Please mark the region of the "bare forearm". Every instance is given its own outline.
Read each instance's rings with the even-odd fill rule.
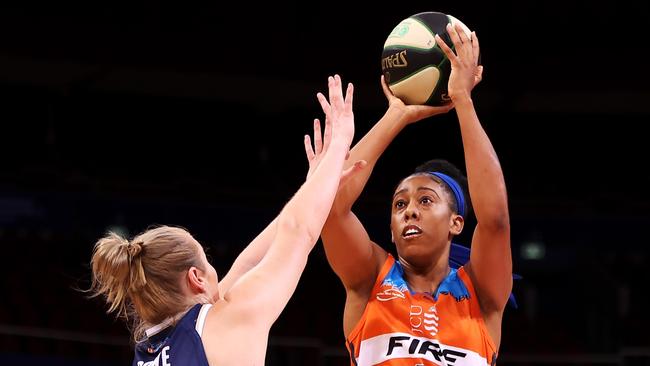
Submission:
[[[277,217],[275,225],[275,236],[266,254],[257,266],[243,275],[239,285],[233,287],[233,291],[224,297],[248,303],[250,299],[255,298],[255,317],[270,324],[275,320],[293,292],[307,260],[307,255],[315,244],[331,207],[339,182],[350,140],[344,140],[333,137],[329,147],[316,169],[302,185]],[[259,302],[268,304],[260,311]]]
[[[404,110],[397,108],[389,108],[384,115],[372,128],[352,149],[346,165],[349,165],[358,160],[365,160],[367,164],[363,171],[358,173],[338,191],[334,205],[334,209],[338,213],[343,213],[349,211],[362,192],[372,172],[376,163],[388,146],[406,125],[404,118]]]
[[[488,137],[480,123],[472,102],[468,96],[459,100],[454,101],[456,106],[464,148],[469,188],[472,201],[478,222],[484,225],[494,224],[499,225],[504,224],[503,220],[507,220],[508,215],[507,202],[507,196],[503,174],[497,155]]]
[[[285,207],[279,220],[284,220],[283,225],[289,221],[291,226],[293,222],[300,229],[306,230],[315,243],[320,234],[323,225],[330,211],[334,197],[337,191],[347,149],[348,141],[333,138],[328,150],[319,165],[313,173],[305,182]]]
[[[331,207],[339,182],[350,141],[333,137],[328,149],[318,166],[283,209],[277,219],[277,226],[275,238],[267,253],[258,266],[247,274],[244,280],[246,285],[238,289],[239,293],[232,295],[247,299],[255,298],[255,312],[254,317],[263,321],[269,326],[273,323],[288,301],[296,286],[307,261],[308,254],[315,244]],[[265,303],[264,309],[259,309],[258,303]]]
[[[354,147],[351,151],[348,163],[364,159],[367,163],[366,167],[339,189],[331,212],[322,232],[323,243],[327,258],[332,268],[342,281],[346,288],[358,290],[368,283],[372,283],[378,269],[374,245],[364,227],[351,210],[352,206],[363,190],[378,159],[401,130],[406,126],[405,111],[400,108],[389,108],[384,115],[373,127]]]
[[[275,219],[248,245],[236,259],[227,275],[220,282],[220,289],[224,294],[243,275],[257,265],[268,252],[272,242],[276,239],[278,228],[278,221],[281,221],[281,230],[305,230],[315,243],[318,234],[313,234],[316,230],[309,229],[318,225],[307,222],[300,224],[301,220],[309,220],[312,216],[309,212],[315,212],[314,221],[324,220],[329,210],[324,208],[331,206],[331,199],[323,205],[318,204],[318,193],[319,187],[324,189],[323,195],[327,196],[327,186],[338,185],[337,178],[341,173],[327,174],[329,168],[336,169],[337,164],[342,170],[343,153],[335,150],[344,151],[344,149],[332,146],[333,152],[325,156],[322,164],[323,168],[314,172],[313,176],[309,179]],[[333,182],[323,182],[321,186],[314,183],[324,178]],[[330,196],[335,195],[331,191]]]

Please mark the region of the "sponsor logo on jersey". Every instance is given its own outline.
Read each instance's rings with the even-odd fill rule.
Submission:
[[[358,366],[364,366],[375,365],[393,359],[412,359],[415,364],[422,363],[422,361],[428,361],[432,363],[453,366],[487,365],[487,360],[476,352],[457,347],[449,346],[441,343],[437,340],[424,337],[419,337],[406,333],[390,333],[367,339],[361,342],[359,357],[357,360]]]
[[[411,305],[409,311],[409,324],[413,333],[424,335],[425,332],[434,337],[439,333],[439,317],[437,311],[436,306],[431,306],[425,311],[421,305]]]
[[[377,300],[385,302],[386,301],[388,301],[396,299],[404,299],[405,297],[404,293],[394,286],[392,286],[387,288],[380,292],[378,292],[376,296]]]
[[[165,346],[158,355],[154,360],[146,362],[142,361],[137,361],[137,366],[171,366],[171,363],[169,361],[170,356],[169,355],[170,346]]]
[[[382,283],[381,287],[376,296],[377,300],[382,301],[388,301],[396,299],[405,299],[405,292],[408,291],[408,287],[404,284],[400,285],[395,283],[390,278],[386,278]]]

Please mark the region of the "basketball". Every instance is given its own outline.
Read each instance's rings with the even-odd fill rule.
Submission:
[[[395,96],[399,97],[405,104],[424,104],[434,106],[440,106],[450,101],[447,91],[447,84],[451,69],[451,64],[441,48],[436,43],[434,36],[438,34],[453,51],[454,46],[446,30],[446,24],[451,23],[454,27],[458,22],[469,37],[471,32],[468,27],[453,16],[437,12],[423,12],[411,16],[401,21],[392,31],[387,38],[384,45],[381,62],[382,72],[387,84]]]

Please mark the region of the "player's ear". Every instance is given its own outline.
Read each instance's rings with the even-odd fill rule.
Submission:
[[[193,293],[201,293],[205,291],[205,287],[207,283],[207,281],[201,270],[196,267],[192,266],[188,271],[186,276],[186,280],[189,288]]]
[[[460,215],[454,213],[451,217],[450,222],[450,233],[455,236],[459,235],[462,231],[464,226],[464,218]]]

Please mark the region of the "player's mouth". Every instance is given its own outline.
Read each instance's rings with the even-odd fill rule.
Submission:
[[[416,225],[408,225],[403,229],[402,236],[405,239],[412,239],[421,236],[423,232],[421,228]]]

